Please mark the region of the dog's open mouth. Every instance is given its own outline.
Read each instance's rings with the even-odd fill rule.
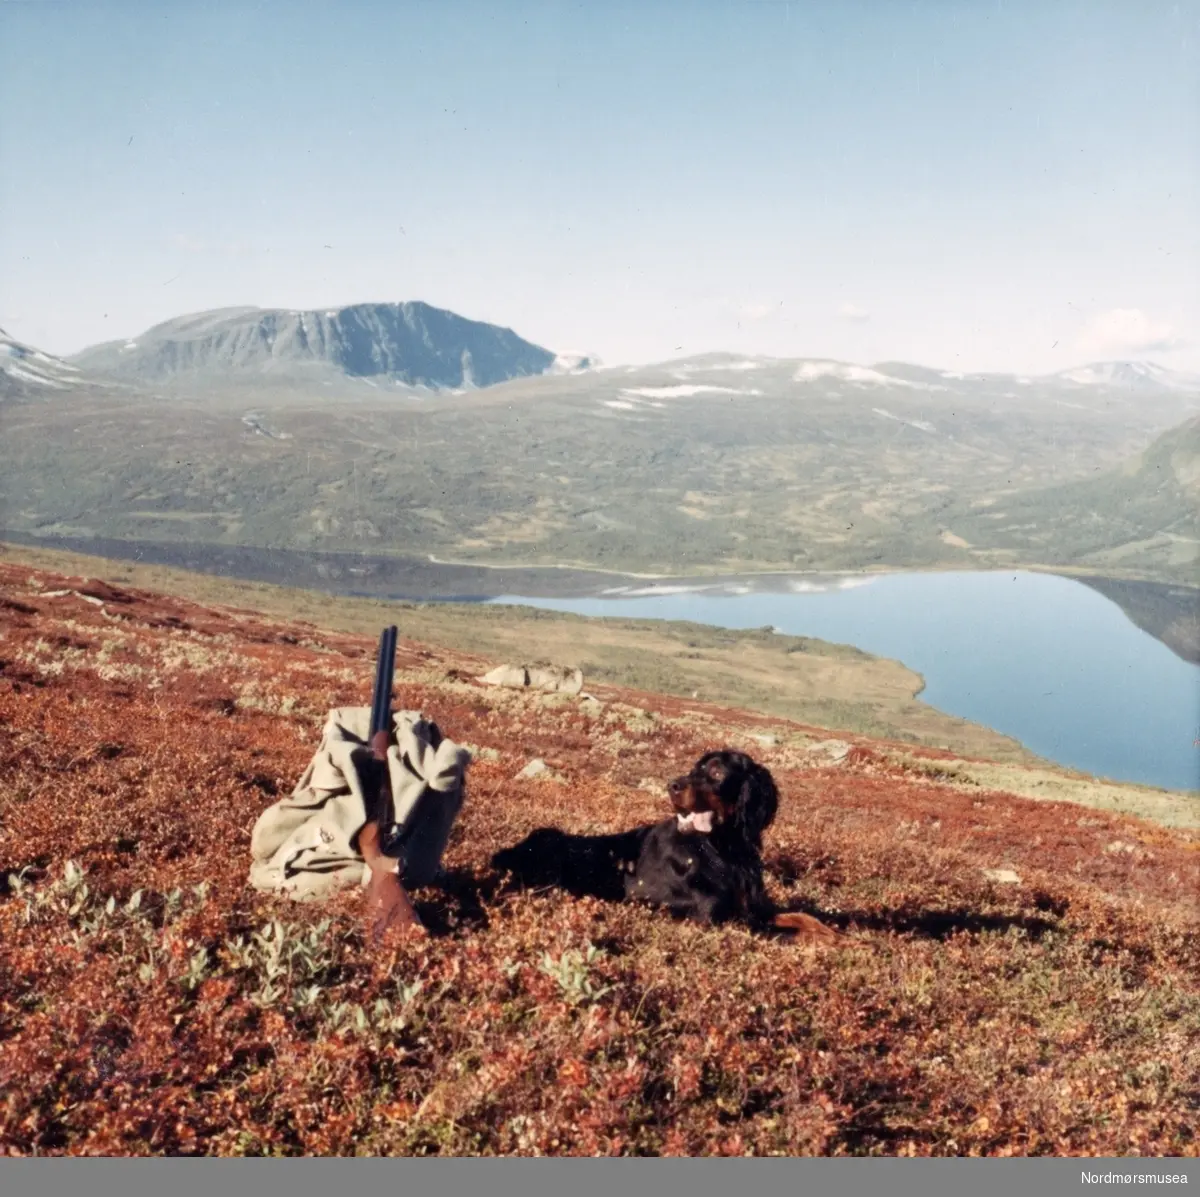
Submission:
[[[703,812],[693,812],[686,814],[677,814],[677,826],[680,831],[692,831],[707,834],[711,833],[713,828],[713,812],[708,810]]]

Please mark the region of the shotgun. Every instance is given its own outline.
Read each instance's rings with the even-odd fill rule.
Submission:
[[[369,735],[371,759],[367,790],[367,820],[358,837],[359,847],[370,870],[367,894],[367,919],[372,936],[377,942],[390,927],[415,928],[421,925],[402,883],[400,859],[385,852],[385,838],[391,838],[394,814],[387,756],[392,723],[391,704],[398,628],[389,625],[381,635],[374,685]]]

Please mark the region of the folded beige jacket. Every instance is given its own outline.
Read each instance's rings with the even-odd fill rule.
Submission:
[[[318,750],[291,794],[262,812],[252,831],[250,885],[257,890],[282,893],[299,900],[318,900],[347,885],[366,885],[370,873],[358,849],[357,836],[366,822],[365,786],[373,760],[368,742],[370,707],[336,708],[329,713]],[[441,735],[436,725],[417,712],[395,712],[387,757],[396,822],[402,829],[402,876],[406,888],[416,888],[434,881],[452,827],[462,805],[469,753]]]

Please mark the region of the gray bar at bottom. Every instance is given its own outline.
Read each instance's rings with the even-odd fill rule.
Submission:
[[[807,1193],[839,1197],[1008,1197],[1058,1197],[1063,1194],[1194,1193],[1200,1197],[1200,1159],[1016,1159],[996,1160],[792,1159],[730,1160],[448,1159],[288,1159],[262,1160],[174,1159],[54,1159],[0,1159],[0,1197],[213,1197],[244,1193],[264,1197],[335,1197],[340,1193],[370,1191],[426,1197],[551,1197],[612,1197],[645,1193],[660,1197],[791,1197]]]

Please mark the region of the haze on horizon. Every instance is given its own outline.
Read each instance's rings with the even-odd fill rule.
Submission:
[[[949,369],[1045,372],[1105,358],[1150,358],[1176,370],[1200,368],[1200,3],[954,2],[886,6],[762,1],[726,4],[374,4],[0,4],[0,328],[54,354],[126,336],[182,313],[228,306],[330,308],[349,303],[417,299],[505,327],[555,351],[593,352],[608,362],[645,362],[711,351],[915,362]]]

